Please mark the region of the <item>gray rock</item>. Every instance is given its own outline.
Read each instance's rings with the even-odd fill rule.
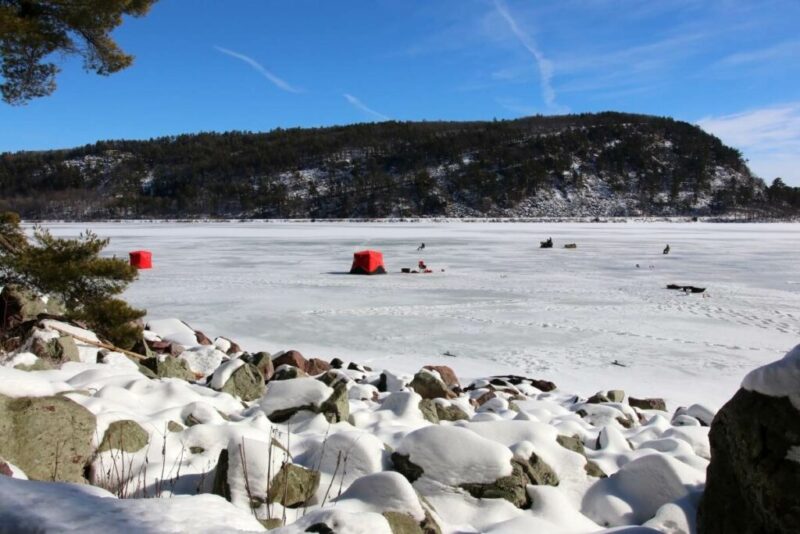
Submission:
[[[428,421],[434,424],[438,424],[440,421],[437,411],[435,403],[432,399],[422,399],[418,406],[424,418]]]
[[[195,374],[191,370],[186,360],[172,356],[168,356],[162,360],[158,357],[149,358],[142,361],[142,365],[149,369],[159,378],[178,378],[188,381],[192,381],[196,380]]]
[[[579,437],[575,436],[558,435],[556,441],[563,447],[567,449],[580,454],[586,458],[585,448],[583,443]],[[590,476],[601,478],[606,478],[607,474],[593,461],[587,458],[584,468],[585,472]]]
[[[0,456],[20,468],[30,479],[48,481],[84,482],[83,471],[93,452],[92,441],[96,427],[95,416],[85,408],[64,396],[12,398],[0,395]]]
[[[527,462],[518,458],[511,459],[512,469],[512,474],[508,476],[499,478],[494,483],[477,483],[461,484],[460,487],[476,498],[501,498],[510,502],[515,506],[519,508],[529,508],[531,504],[530,498],[526,490],[526,486],[531,482],[529,478],[529,467]]]
[[[218,461],[214,471],[214,477],[212,487],[212,493],[220,496],[229,501],[231,500],[231,496],[230,487],[228,481],[229,458],[227,449],[222,449],[218,457]]]
[[[611,402],[619,403],[623,402],[626,393],[622,390],[610,390],[606,392],[606,395]]]
[[[445,383],[429,371],[423,370],[414,375],[413,379],[409,385],[414,391],[426,399],[441,398],[451,398],[454,396]]]
[[[412,483],[424,474],[424,470],[419,466],[410,461],[409,455],[403,455],[396,452],[391,452],[391,459],[396,471],[404,476]]]
[[[185,429],[184,428],[181,424],[175,421],[171,420],[167,422],[167,430],[170,432],[181,432]]]
[[[274,374],[275,370],[270,353],[261,351],[252,355],[248,358],[249,363],[253,364],[261,373],[265,380],[270,380]]]
[[[557,443],[563,447],[567,449],[585,456],[585,448],[583,443],[581,439],[577,436],[558,435],[556,439]]]
[[[271,380],[287,380],[309,376],[304,371],[298,368],[285,364],[275,370],[274,374],[272,376]]]
[[[37,319],[40,314],[63,315],[65,310],[62,304],[52,297],[46,302],[31,292],[14,286],[4,286],[0,292],[0,329],[10,329],[24,322]]]
[[[642,409],[653,410],[667,411],[666,403],[663,399],[659,398],[650,398],[638,399],[630,396],[628,402],[631,407]]]
[[[60,367],[61,364],[70,361],[76,362],[80,360],[78,348],[73,338],[68,335],[64,335],[48,341],[44,341],[38,338],[34,340],[31,346],[31,352],[37,355],[40,359],[45,360],[55,367]]]
[[[610,402],[610,399],[606,395],[601,392],[599,392],[594,395],[588,398],[586,402],[592,404],[597,404]]]
[[[525,488],[527,484],[532,483],[528,473],[532,470],[529,461],[514,457],[511,461],[512,467],[512,474],[498,479],[492,483],[472,483],[462,484],[458,486],[477,498],[503,498],[520,508],[528,508],[531,503]],[[424,474],[424,469],[410,461],[409,456],[393,452],[391,458],[396,471],[402,474],[412,483]]]
[[[734,532],[745,534],[768,533],[800,533],[800,467],[795,452],[800,445],[800,415],[788,397],[769,397],[756,392],[741,389],[716,415],[710,429],[711,462],[708,468],[705,490],[698,510],[697,525],[699,534],[710,534]]]
[[[389,511],[381,513],[389,524],[392,534],[441,534],[441,529],[431,516],[426,511],[425,518],[422,522],[418,522],[409,514],[398,512]]]
[[[14,365],[14,369],[25,371],[31,371],[52,370],[53,368],[52,364],[47,360],[39,358],[33,363],[29,365],[23,364]]]
[[[445,406],[435,403],[436,413],[440,421],[448,421],[467,420],[469,419],[469,415],[457,406],[453,405]]]
[[[113,449],[131,453],[138,451],[147,446],[149,439],[148,433],[137,423],[131,420],[122,420],[111,423],[106,431],[96,452],[101,452]]]
[[[228,393],[245,401],[251,401],[259,398],[264,394],[265,388],[265,380],[260,370],[256,366],[246,363],[234,371],[222,387],[220,391]]]
[[[536,454],[534,452],[529,459],[525,462],[518,460],[524,469],[525,473],[532,485],[544,485],[559,486],[559,480],[556,474],[550,466]]]
[[[288,507],[297,506],[303,504],[313,497],[319,486],[320,478],[319,472],[294,464],[284,463],[280,470],[272,479],[267,494],[267,499],[271,504],[276,502]]]
[[[346,384],[342,382],[338,382],[333,387],[333,392],[329,398],[320,405],[320,411],[326,418],[329,422],[334,423],[348,420],[349,416],[349,404],[348,393]]]

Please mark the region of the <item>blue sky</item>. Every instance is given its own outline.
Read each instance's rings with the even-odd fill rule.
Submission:
[[[114,33],[120,45],[137,59],[130,69],[106,78],[82,72],[79,60],[65,59],[55,95],[16,108],[0,103],[0,152],[74,146],[111,138],[146,138],[186,132],[236,130],[266,131],[276,127],[319,126],[389,119],[406,120],[515,118],[523,115],[613,110],[671,116],[698,124],[744,152],[755,172],[770,181],[777,175],[800,186],[800,0],[339,0],[161,0],[145,18],[128,20]]]

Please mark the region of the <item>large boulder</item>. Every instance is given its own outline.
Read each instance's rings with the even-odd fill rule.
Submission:
[[[699,534],[709,534],[730,532],[749,533],[800,533],[800,456],[800,415],[797,401],[792,402],[789,396],[771,396],[741,388],[736,394],[718,413],[712,423],[710,433],[711,461],[707,471],[706,488],[699,507],[697,520]]]
[[[95,416],[85,408],[64,396],[12,398],[0,395],[0,456],[23,470],[30,479],[75,482],[84,482],[83,471],[93,452],[92,441],[96,428]]]

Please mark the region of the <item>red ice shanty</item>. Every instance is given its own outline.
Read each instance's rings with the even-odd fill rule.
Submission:
[[[129,253],[130,259],[130,264],[138,269],[152,269],[152,252],[145,250],[140,250],[138,251],[133,251]]]
[[[350,274],[363,274],[367,275],[378,274],[386,274],[386,270],[384,265],[382,253],[374,250],[365,250],[354,253],[354,256]]]

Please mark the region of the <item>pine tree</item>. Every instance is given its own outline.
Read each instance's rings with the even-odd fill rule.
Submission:
[[[38,227],[34,229],[33,239],[29,241],[21,230],[18,216],[13,213],[2,213],[0,217],[0,284],[17,286],[34,293],[57,299],[64,304],[69,318],[83,320],[91,328],[123,348],[129,348],[141,337],[141,326],[134,323],[146,313],[131,307],[123,301],[112,297],[121,293],[137,276],[136,269],[123,260],[99,256],[109,241],[87,230],[75,239],[57,238],[45,229]]]

